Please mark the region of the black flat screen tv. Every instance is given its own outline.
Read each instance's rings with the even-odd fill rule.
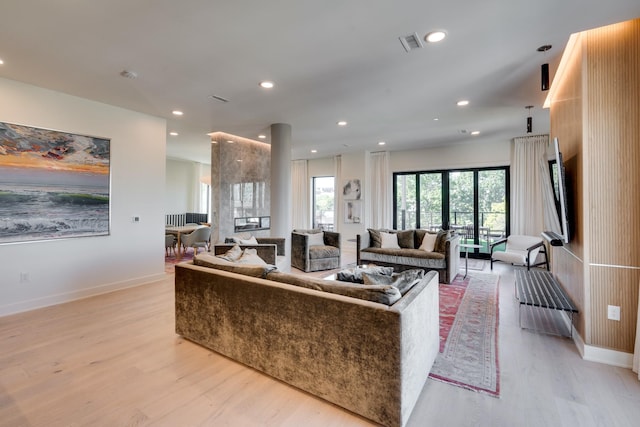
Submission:
[[[559,221],[561,228],[561,236],[563,243],[569,243],[570,239],[570,225],[567,198],[567,187],[565,169],[561,152],[559,148],[559,142],[556,136],[553,141],[555,156],[549,163],[549,169],[551,182],[554,194],[554,198]]]

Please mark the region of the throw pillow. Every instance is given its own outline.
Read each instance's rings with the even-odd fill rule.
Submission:
[[[369,246],[373,248],[380,248],[381,246],[381,239],[380,232],[384,230],[368,229],[368,231],[370,235],[370,244]]]
[[[444,253],[446,249],[446,242],[450,237],[451,236],[450,231],[446,230],[439,230],[437,234],[437,237],[435,246],[434,251],[437,252]]]
[[[251,238],[245,239],[238,239],[238,243],[244,245],[252,245],[259,244],[254,236],[249,237]]]
[[[242,252],[242,256],[237,260],[238,265],[239,264],[266,265],[268,264],[261,258],[257,254],[257,250],[254,248],[247,248]]]
[[[424,236],[423,240],[419,248],[421,250],[423,250],[429,252],[433,252],[435,248],[436,242],[438,235],[434,233],[431,233],[427,232]]]
[[[234,262],[238,260],[242,255],[242,249],[236,244],[224,254],[216,256],[219,258],[223,259],[227,261]]]
[[[363,273],[364,285],[391,285],[399,289],[401,295],[403,295],[407,292],[424,277],[424,271],[420,269],[411,269],[399,273],[395,273],[391,276],[384,275],[376,273]]]
[[[366,272],[369,273],[373,273],[390,276],[393,274],[393,267],[378,266],[372,265],[367,266],[357,266],[353,268],[350,268],[339,271],[336,275],[336,280],[340,281],[356,283],[363,283],[363,278],[362,274]]]
[[[380,232],[381,242],[381,248],[394,249],[400,249],[400,246],[398,244],[398,238],[397,234],[394,233]]]
[[[321,232],[317,233],[307,234],[308,238],[308,245],[311,246],[323,246],[325,245],[324,240],[324,232]]]
[[[403,230],[397,232],[397,237],[398,243],[401,248],[408,248],[413,249],[415,248],[414,243],[414,237],[415,233],[414,230]]]

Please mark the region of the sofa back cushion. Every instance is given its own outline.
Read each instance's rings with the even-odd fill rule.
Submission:
[[[223,259],[208,252],[196,254],[193,260],[193,264],[197,265],[245,275],[253,277],[264,278],[267,273],[275,269],[275,266],[266,264],[261,265],[247,264],[240,264]]]
[[[412,230],[403,230],[397,231],[397,238],[400,248],[405,248],[412,249],[416,248],[414,240],[415,240],[415,230],[411,229]]]

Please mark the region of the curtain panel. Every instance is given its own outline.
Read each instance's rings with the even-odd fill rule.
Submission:
[[[292,163],[291,178],[292,176],[292,225],[293,229],[306,229],[310,228],[310,185],[308,177],[308,171],[307,160],[294,160]]]
[[[549,182],[549,174],[547,158],[547,152],[549,145],[549,134],[538,135],[514,138],[512,143],[511,168],[511,234],[539,236],[546,228],[558,232],[560,228],[553,200],[553,191]]]
[[[370,196],[367,201],[368,205],[369,219],[368,223],[370,228],[391,228],[392,184],[389,163],[389,152],[374,152],[369,154],[369,174],[368,181],[370,189],[368,193]]]

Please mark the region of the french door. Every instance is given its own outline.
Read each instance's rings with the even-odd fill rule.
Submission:
[[[509,179],[507,167],[396,173],[393,178],[394,194],[394,229],[420,228],[433,230],[444,229],[452,229],[461,235],[461,243],[479,245],[479,248],[469,249],[471,255],[485,257],[489,254],[491,243],[508,234],[508,209]]]

